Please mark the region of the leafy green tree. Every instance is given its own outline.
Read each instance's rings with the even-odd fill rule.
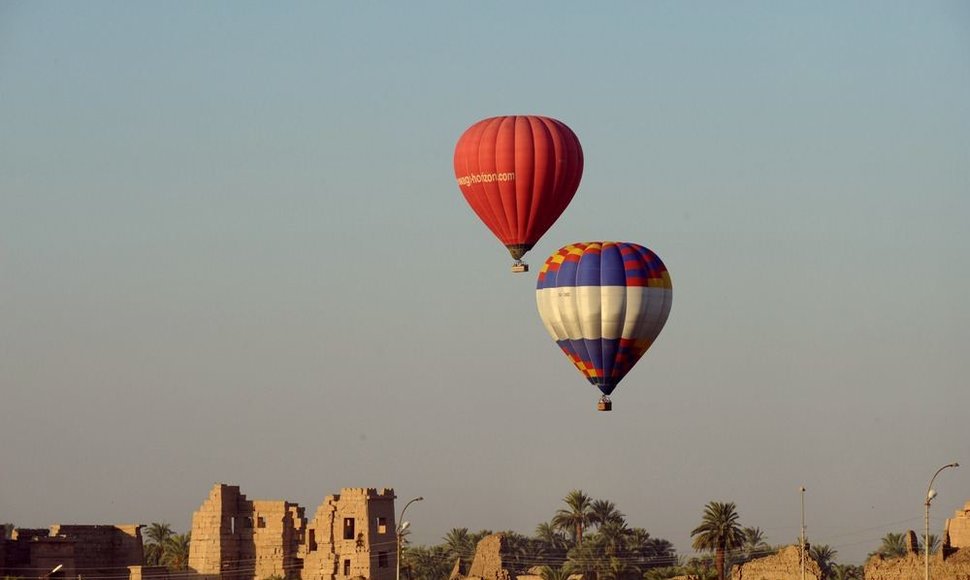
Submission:
[[[182,571],[187,570],[188,565],[190,542],[190,533],[184,534],[173,534],[166,539],[163,548],[161,563],[173,571]]]
[[[574,544],[578,545],[582,543],[584,529],[591,524],[592,504],[592,499],[581,490],[572,490],[563,500],[567,508],[558,510],[552,520],[552,525],[559,529],[572,534]]]
[[[719,580],[725,580],[726,551],[738,549],[743,544],[743,537],[735,504],[731,502],[724,503],[712,501],[706,505],[701,524],[692,531],[691,535],[693,539],[692,546],[695,550],[702,550],[714,552],[715,557],[715,568]]]
[[[832,568],[837,551],[828,545],[812,545],[809,550],[809,555],[815,560],[819,567],[821,572],[822,580],[828,580],[831,576],[832,572]]]

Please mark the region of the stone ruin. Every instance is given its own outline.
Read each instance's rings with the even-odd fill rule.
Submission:
[[[136,580],[167,578],[167,569],[154,567],[143,567],[143,546],[140,525],[68,525],[56,524],[47,529],[21,529],[13,528],[5,532],[4,537],[0,542],[0,575],[29,578],[82,578],[86,576],[124,578]]]
[[[954,517],[946,520],[943,538],[945,545],[953,549],[970,548],[970,500],[962,508],[955,511]]]
[[[731,580],[801,580],[801,550],[797,544],[783,548],[775,554],[768,556],[751,560],[745,563],[733,566],[731,572]],[[821,580],[820,568],[816,561],[806,552],[805,557],[805,580]]]
[[[267,578],[273,576],[288,578],[299,577],[299,566],[296,560],[306,521],[303,508],[286,501],[252,501],[239,491],[239,486],[216,484],[207,499],[193,515],[189,559],[189,568],[203,578]]]
[[[278,577],[290,580],[336,580],[360,577],[376,580],[393,580],[396,572],[396,525],[394,515],[394,493],[393,489],[346,488],[324,500],[312,521],[308,523],[303,506],[282,500],[249,500],[235,485],[216,484],[193,518],[189,569],[204,579],[255,580]]]
[[[290,580],[350,580],[356,578],[375,580],[394,580],[396,569],[396,524],[394,514],[394,493],[392,489],[346,488],[324,500],[312,521],[307,521],[304,508],[295,503],[282,500],[250,500],[234,485],[216,484],[198,510],[193,514],[188,571],[177,573],[177,578],[195,580],[265,580],[272,577]],[[55,525],[48,529],[20,529],[4,524],[0,544],[0,575],[49,580],[108,578],[116,580],[171,580],[166,567],[145,567],[141,525]]]
[[[954,517],[946,520],[940,549],[929,556],[929,572],[932,578],[944,578],[948,580],[970,580],[970,502],[967,502],[962,509],[956,510]],[[919,549],[918,535],[910,530],[907,534],[907,552],[904,556],[896,558],[887,558],[877,555],[870,558],[865,565],[865,580],[920,580],[924,578],[926,562],[925,552]]]
[[[343,488],[340,494],[327,496],[318,509],[313,520],[307,527],[306,540],[301,549],[303,564],[302,580],[336,580],[340,578],[362,577],[372,580],[393,580],[396,575],[396,525],[394,511],[394,491],[390,489],[356,488]]]
[[[498,533],[484,537],[478,544],[472,561],[465,573],[461,573],[460,561],[456,562],[450,580],[466,579],[487,580],[516,580],[516,577],[503,561],[503,555],[508,552],[507,544],[504,534]]]

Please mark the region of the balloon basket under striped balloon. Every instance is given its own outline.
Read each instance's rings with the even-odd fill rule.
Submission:
[[[521,262],[517,262],[512,265],[511,270],[514,273],[524,273],[529,271],[529,267],[528,264]]]
[[[604,396],[599,399],[597,406],[597,411],[612,411],[612,402],[608,397]]]

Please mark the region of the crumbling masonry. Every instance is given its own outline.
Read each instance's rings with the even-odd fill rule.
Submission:
[[[396,543],[394,511],[394,493],[392,489],[346,488],[336,495],[328,496],[318,509],[313,521],[308,525],[303,508],[294,503],[283,501],[248,500],[236,485],[215,484],[207,499],[193,516],[189,568],[205,579],[252,580],[280,577],[290,580],[348,580],[354,576],[373,580],[394,580],[396,568]]]
[[[0,574],[16,577],[30,578],[45,577],[49,578],[104,577],[128,577],[136,568],[138,574],[142,575],[143,551],[141,525],[64,525],[56,524],[47,529],[12,529],[8,538],[0,538]]]

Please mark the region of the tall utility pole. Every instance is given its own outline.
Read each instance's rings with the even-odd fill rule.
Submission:
[[[805,536],[805,506],[804,501],[806,488],[803,485],[800,489],[801,495],[801,527],[800,542],[801,564],[801,580],[805,580],[805,564],[806,560],[805,547],[806,543]]]

